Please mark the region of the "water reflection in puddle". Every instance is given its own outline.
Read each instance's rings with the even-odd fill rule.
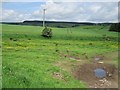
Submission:
[[[102,78],[106,77],[106,71],[101,68],[98,68],[94,70],[95,74],[95,76],[99,78]]]

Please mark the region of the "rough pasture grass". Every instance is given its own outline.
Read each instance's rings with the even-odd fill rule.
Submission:
[[[2,54],[3,52],[3,69],[3,88],[21,88],[19,87],[26,88],[61,88],[59,87],[66,88],[84,88],[86,87],[85,83],[74,78],[71,73],[66,71],[60,67],[55,65],[56,62],[63,61],[72,62],[77,62],[72,60],[70,61],[69,58],[63,57],[61,57],[60,53],[64,53],[66,54],[78,56],[84,58],[82,59],[86,58],[81,54],[86,54],[88,58],[86,62],[91,62],[91,57],[92,57],[97,54],[103,54],[116,51],[118,50],[118,33],[114,32],[108,32],[109,26],[97,26],[83,26],[72,28],[52,28],[53,30],[53,37],[50,39],[42,38],[41,33],[43,29],[42,27],[34,26],[27,26],[7,25],[2,25],[2,35],[3,39],[2,43],[3,47]],[[52,74],[55,72],[60,73],[63,77],[63,79],[57,78]],[[115,59],[114,57],[115,65],[117,62],[116,57]]]

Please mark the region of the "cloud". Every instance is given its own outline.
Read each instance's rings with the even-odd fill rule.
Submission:
[[[77,22],[75,21],[82,22],[88,21],[95,22],[114,22],[118,21],[118,7],[117,3],[111,2],[107,3],[107,2],[76,2],[55,2],[52,0],[50,0],[46,2],[45,3],[40,5],[35,11],[29,12],[21,12],[9,9],[3,9],[2,11],[3,15],[2,20],[5,21],[16,21],[33,20],[42,20],[43,16],[43,10],[45,7],[46,11],[46,20],[63,21],[72,21]],[[33,8],[35,7],[31,7],[29,8]]]
[[[22,21],[26,19],[29,19],[30,15],[31,14],[24,14],[26,13],[23,14],[13,10],[9,9],[4,9],[0,10],[0,11],[2,14],[2,18],[0,18],[1,21]]]
[[[7,19],[11,19],[12,17],[16,16],[16,14],[14,10],[4,10],[3,8],[2,13],[2,18],[3,20]]]
[[[41,9],[38,14],[40,15],[42,15],[39,13],[42,13],[44,7],[46,10],[46,19],[48,20],[52,20],[67,21],[65,20],[69,21],[73,21],[74,19],[74,21],[78,20],[77,17],[82,19],[85,14],[84,15],[84,11],[83,7],[80,7],[79,3],[73,2],[75,3],[66,2],[62,3],[64,2],[54,2],[50,1],[52,2],[46,2],[46,4],[41,6]],[[33,12],[37,14],[36,12],[39,12],[37,11],[35,12]]]
[[[119,2],[119,0],[99,0],[101,1],[97,0],[0,0],[2,2],[43,2],[47,1],[50,2],[48,1],[61,2]]]
[[[90,8],[90,10],[94,13],[95,13],[102,8],[101,7],[100,5],[92,5]]]
[[[111,2],[107,3],[100,2],[102,3],[94,2],[90,3],[92,2],[79,3],[73,2],[72,3],[68,2],[53,2],[53,0],[51,0],[45,4],[41,6],[41,10],[39,11],[35,11],[34,13],[38,15],[42,18],[42,11],[44,7],[46,10],[46,20],[67,21],[84,21],[101,22],[117,22],[118,16],[118,8],[117,3],[112,3],[114,2],[110,3]]]
[[[118,4],[118,19],[120,23],[120,1]]]
[[[118,20],[118,8],[117,3],[111,4],[113,3],[102,3],[100,4],[101,3],[97,4],[94,6],[91,7],[93,8],[95,9],[92,10],[91,8],[90,11],[91,13],[89,19],[88,18],[89,21],[100,22],[117,22]],[[97,7],[98,8],[95,8],[93,7]]]

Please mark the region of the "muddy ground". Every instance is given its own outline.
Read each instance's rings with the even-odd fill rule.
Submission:
[[[73,71],[72,69],[72,73],[76,79],[86,82],[89,88],[117,88],[118,86],[118,71],[116,67],[114,65],[110,64],[105,64],[93,63],[91,64],[84,64],[80,66],[79,65],[76,69],[75,67]],[[101,78],[96,77],[95,74],[94,70],[98,68],[100,68],[106,71],[107,75],[105,77]]]
[[[82,58],[77,56],[65,54],[64,53],[60,53],[61,59],[65,58],[64,57],[69,59],[70,61],[65,61],[61,60],[61,62],[57,62],[56,65],[69,72],[76,78],[74,79],[77,79],[84,82],[88,87],[89,88],[118,88],[118,68],[116,64],[115,66],[115,61],[112,59],[117,58],[118,58],[118,52],[112,52],[110,53],[109,53],[105,55],[96,55],[90,58],[85,55],[83,56],[86,58]],[[95,76],[95,72],[94,72],[96,68],[100,68],[106,71],[106,76],[101,78],[99,78]],[[70,62],[72,61],[70,60],[75,60],[75,62]],[[91,62],[88,62],[89,61]]]

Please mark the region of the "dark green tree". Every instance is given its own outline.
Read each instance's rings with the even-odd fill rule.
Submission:
[[[111,31],[120,32],[120,23],[115,23],[111,25],[109,31]]]

